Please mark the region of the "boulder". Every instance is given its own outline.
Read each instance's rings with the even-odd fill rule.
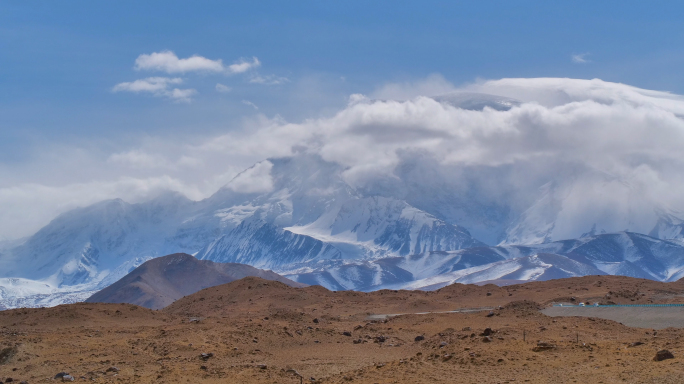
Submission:
[[[673,359],[674,357],[674,355],[668,350],[661,350],[657,352],[653,360],[656,361],[662,361],[668,359]]]

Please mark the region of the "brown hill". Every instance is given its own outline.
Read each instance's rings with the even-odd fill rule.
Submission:
[[[211,261],[199,260],[189,254],[179,253],[149,260],[110,286],[98,292],[85,301],[91,303],[130,303],[153,309],[160,309],[170,304],[181,297],[192,294],[202,289],[231,282],[249,276],[255,276],[268,280],[278,281],[290,286],[301,287],[306,285],[285,278],[271,271],[262,270],[244,264],[228,263],[216,263]]]
[[[205,289],[181,299],[166,307],[163,311],[188,316],[237,316],[241,311],[252,313],[274,313],[278,311],[296,311],[321,316],[365,316],[369,314],[394,314],[441,311],[447,311],[465,307],[496,307],[520,300],[531,300],[546,306],[553,302],[621,304],[684,303],[684,286],[683,282],[664,283],[650,280],[616,276],[587,276],[581,277],[515,284],[506,286],[465,284],[453,284],[435,291],[381,290],[367,293],[352,291],[330,291],[320,286],[311,286],[298,289],[281,284],[251,277],[230,283]]]

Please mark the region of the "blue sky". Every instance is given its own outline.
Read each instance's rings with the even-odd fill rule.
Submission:
[[[57,186],[62,183],[85,183],[99,178],[98,171],[64,167],[63,172],[47,171],[45,153],[97,153],[102,159],[150,141],[215,136],[241,127],[259,116],[296,121],[332,114],[346,105],[349,95],[356,93],[372,95],[387,84],[419,81],[435,74],[457,86],[483,79],[518,77],[565,77],[620,82],[644,88],[684,94],[684,4],[680,1],[585,1],[563,2],[519,1],[467,1],[373,2],[269,1],[247,2],[203,1],[182,2],[168,1],[81,1],[40,2],[6,1],[0,4],[0,189],[29,184]],[[171,50],[180,59],[197,55],[229,65],[258,58],[260,65],[246,72],[233,74],[198,71],[173,74],[133,68],[139,56]],[[183,79],[179,88],[196,90],[189,103],[146,92],[113,92],[115,85],[158,76]],[[231,89],[227,92],[217,92],[217,82]]]
[[[221,2],[217,1],[18,2],[0,4],[0,118],[4,161],[22,157],[25,146],[43,135],[58,139],[64,135],[117,136],[126,133],[184,130],[191,126],[202,131],[226,128],[220,123],[253,111],[240,101],[248,99],[267,111],[300,119],[328,106],[340,106],[344,95],[356,92],[366,93],[385,82],[408,80],[438,73],[457,85],[479,78],[546,77],[598,78],[648,88],[684,93],[684,27],[684,4],[678,2],[604,1],[552,2],[526,1],[430,2],[383,2],[349,1],[342,2],[298,1]],[[181,58],[195,54],[229,63],[242,57],[258,57],[263,64],[261,72],[289,78],[290,82],[278,87],[250,86],[241,78],[220,79],[235,90],[228,96],[219,97],[211,90],[218,80],[216,76],[190,76],[199,94],[191,105],[169,105],[168,100],[110,92],[114,84],[142,77],[131,68],[137,55],[171,49]],[[326,89],[327,96],[307,108],[287,100],[305,78]],[[585,53],[586,64],[573,63],[571,56]]]

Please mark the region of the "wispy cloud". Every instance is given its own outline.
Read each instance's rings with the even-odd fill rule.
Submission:
[[[258,106],[252,102],[247,100],[242,100],[242,103],[255,109],[255,110],[259,110]]]
[[[158,154],[151,154],[136,150],[131,150],[131,151],[112,154],[107,160],[107,164],[121,165],[133,168],[144,169],[159,168],[167,166],[169,162],[165,157]]]
[[[285,77],[280,77],[273,75],[267,75],[263,76],[258,74],[256,74],[250,78],[249,82],[251,83],[269,85],[277,85],[289,82],[289,79]]]
[[[231,88],[223,84],[219,83],[218,82],[215,86],[216,91],[222,93],[227,93],[231,91]]]
[[[241,59],[237,62],[227,67],[227,72],[229,73],[236,74],[243,73],[255,68],[259,67],[262,63],[255,57],[250,61],[246,59]]]
[[[571,56],[572,62],[580,64],[584,64],[592,62],[586,58],[589,54],[588,51],[587,53],[575,54]]]
[[[130,82],[123,82],[114,86],[112,90],[114,92],[128,92],[139,93],[141,92],[150,93],[155,96],[160,97],[166,97],[173,100],[181,102],[187,102],[191,101],[191,97],[197,93],[197,91],[193,89],[183,89],[175,88],[171,89],[171,86],[175,84],[180,84],[184,81],[180,78],[154,77],[148,77],[150,78],[140,79]]]
[[[139,92],[158,92],[166,90],[170,84],[178,84],[182,83],[182,78],[152,77],[144,79],[136,80],[132,82],[123,82],[116,85],[113,90],[116,92],[120,91]]]

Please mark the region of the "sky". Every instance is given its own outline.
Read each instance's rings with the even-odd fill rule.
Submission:
[[[207,197],[247,167],[270,156],[285,155],[302,140],[310,140],[311,131],[335,124],[350,125],[339,120],[374,99],[406,100],[458,90],[491,90],[524,100],[532,83],[516,84],[513,91],[491,81],[509,78],[551,78],[600,79],[609,85],[565,82],[535,86],[566,90],[580,88],[570,100],[584,102],[605,98],[627,102],[643,92],[611,85],[618,82],[642,89],[684,94],[684,5],[680,2],[595,1],[557,2],[508,1],[452,2],[298,2],[264,1],[239,4],[215,1],[0,2],[0,241],[29,236],[59,213],[116,196],[135,203],[166,190],[176,190],[195,200]],[[639,99],[638,105],[658,105],[664,113],[679,114],[679,104],[672,106],[661,93],[655,102]],[[531,100],[551,109],[559,106],[546,92],[537,91]],[[265,144],[260,135],[277,130],[280,140]],[[404,149],[375,142],[367,151],[382,147],[387,153]],[[621,156],[642,144],[633,140]],[[588,91],[599,88],[610,94],[609,98]],[[673,173],[661,179],[671,183],[680,176]],[[377,164],[392,164],[391,156],[377,160]]]

